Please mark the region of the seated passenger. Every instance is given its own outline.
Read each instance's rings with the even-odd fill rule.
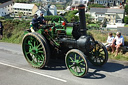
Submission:
[[[46,25],[46,23],[45,19],[43,15],[43,12],[41,12],[40,15],[40,17],[38,17],[39,24],[44,25]]]
[[[116,52],[115,56],[117,56],[119,51],[119,48],[124,45],[124,38],[119,31],[118,33],[117,31],[115,39],[113,40],[112,44],[111,48],[112,46],[112,52],[114,53],[116,47]],[[113,43],[117,42],[116,43],[116,44]]]
[[[37,28],[38,30],[39,22],[37,18],[39,16],[36,14],[35,14],[32,20],[32,25],[35,31]]]
[[[111,46],[114,39],[113,35],[111,34],[113,33],[108,33],[107,43],[106,47],[108,51],[109,50]]]

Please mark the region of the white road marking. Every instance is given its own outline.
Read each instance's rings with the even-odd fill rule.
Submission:
[[[68,82],[66,80],[58,78],[44,74],[37,72],[26,69],[15,66],[7,64],[0,62],[0,64],[14,68],[18,69],[29,72],[35,74],[39,75],[53,79],[63,82]]]

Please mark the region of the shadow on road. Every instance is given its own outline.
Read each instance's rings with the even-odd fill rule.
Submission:
[[[107,63],[104,65],[100,67],[94,66],[93,65],[89,63],[89,68],[94,69],[96,70],[93,72],[88,72],[87,76],[85,76],[85,78],[94,79],[99,79],[107,77],[105,75],[100,73],[99,71],[109,72],[113,73],[111,72],[115,72],[123,69],[128,68],[128,65],[118,64],[120,63],[107,62],[109,63]]]
[[[104,65],[99,67],[97,66],[92,65],[89,61],[88,63],[88,67],[89,69],[93,69],[94,70],[89,70],[87,74],[84,78],[93,79],[101,79],[106,77],[106,75],[102,73],[105,72],[112,72],[110,73],[114,72],[127,68],[128,68],[128,62],[126,65],[122,64],[121,64],[118,62],[110,61],[112,62],[109,62]],[[65,64],[65,59],[63,58],[61,59],[52,59],[50,60],[48,65],[44,68],[42,69],[45,70],[66,70],[67,68]],[[102,71],[104,72],[99,72]]]

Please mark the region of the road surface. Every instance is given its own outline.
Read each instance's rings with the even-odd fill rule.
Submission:
[[[21,45],[15,44],[6,43],[0,42],[0,85],[128,85],[128,62],[121,61],[109,60],[108,63],[101,67],[96,67],[89,63],[89,71],[86,77],[82,78],[79,78],[72,75],[67,69],[64,64],[63,60],[58,60],[56,59],[51,61],[51,65],[42,69],[36,69],[31,67],[27,62],[24,57],[22,53]]]

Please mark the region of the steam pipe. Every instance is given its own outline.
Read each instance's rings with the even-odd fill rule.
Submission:
[[[85,13],[85,5],[81,4],[78,6],[79,15],[80,23],[80,29],[81,35],[87,35],[86,30],[87,32],[86,26]]]

